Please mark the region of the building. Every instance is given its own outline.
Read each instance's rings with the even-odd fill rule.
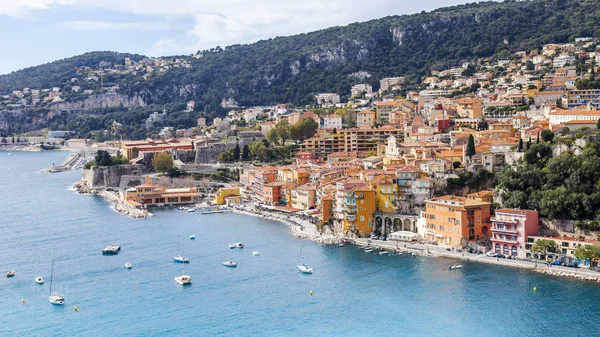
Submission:
[[[343,228],[344,232],[349,231],[361,237],[365,237],[370,235],[372,230],[372,224],[373,214],[376,210],[375,191],[365,186],[358,186],[345,191],[344,215]]]
[[[386,179],[388,180],[377,184],[374,188],[376,192],[376,209],[381,212],[386,213],[395,213],[397,210],[397,202],[396,198],[398,190],[398,186],[390,181],[392,180]]]
[[[376,104],[376,124],[380,124],[381,125],[386,124],[389,122],[390,114],[397,106],[397,102],[393,100],[388,101],[378,102]]]
[[[598,121],[600,118],[600,110],[568,110],[558,109],[555,111],[549,113],[549,124],[550,128],[556,125],[565,123],[571,121],[579,121],[583,120],[588,121]]]
[[[581,106],[592,106],[596,109],[600,109],[600,89],[587,89],[585,90],[576,90],[568,91],[565,95],[563,99],[563,106],[568,109],[572,109]]]
[[[142,141],[126,141],[121,143],[122,153],[127,160],[131,160],[139,157],[143,157],[143,154],[148,153],[153,153],[162,152],[175,149],[182,150],[193,150],[193,143],[190,141],[181,141],[177,139],[163,140],[157,140],[147,139]]]
[[[163,113],[159,113],[156,111],[155,111],[147,118],[145,124],[146,128],[151,128],[154,124],[155,122],[159,122],[164,120],[167,116],[167,114],[164,110]]]
[[[237,199],[241,197],[240,187],[225,187],[219,189],[215,196],[215,204],[220,205],[228,203],[229,200],[239,200]]]
[[[340,97],[338,94],[332,93],[323,93],[315,95],[315,99],[318,105],[329,106],[335,105],[336,104],[340,102]]]
[[[491,137],[491,138],[496,139],[504,139],[515,136],[514,127],[513,123],[507,122],[497,122],[490,125]]]
[[[316,185],[313,183],[309,184],[305,184],[299,185],[291,189],[291,207],[296,209],[305,210],[310,209],[314,209],[315,205],[316,197]]]
[[[342,128],[342,120],[341,116],[333,114],[326,116],[324,118],[323,128],[329,130],[334,130],[332,129],[341,130]]]
[[[544,258],[549,261],[557,261],[562,264],[563,263],[568,264],[576,261],[575,252],[578,248],[587,245],[595,245],[600,246],[600,241],[566,236],[547,236],[531,235],[526,238],[526,244],[525,246],[527,258],[534,257]],[[554,241],[557,248],[553,251],[548,251],[546,254],[542,253],[536,253],[530,251],[537,241],[542,239]],[[589,265],[589,261],[580,261],[585,265]]]
[[[47,136],[47,138],[63,138],[69,134],[73,133],[73,131],[50,131],[49,129]]]
[[[179,205],[197,203],[199,200],[199,194],[198,189],[193,187],[179,188],[166,188],[165,186],[152,184],[152,180],[150,177],[146,177],[145,184],[139,185],[134,188],[127,189],[125,192],[125,197],[126,201],[136,207],[149,206]]]
[[[356,116],[356,123],[357,127],[368,126],[374,126],[376,122],[376,112],[368,110],[363,110],[365,111],[361,111],[357,112]]]
[[[389,78],[383,78],[380,82],[380,91],[396,90],[400,90],[401,86],[404,82],[405,78],[403,77],[393,77]]]
[[[202,117],[201,117],[197,119],[197,127],[200,128],[206,127],[206,118]]]
[[[480,100],[468,97],[464,98],[456,99],[455,102],[457,105],[457,112],[459,117],[464,118],[474,118],[478,119],[483,117],[483,112],[482,103]]]
[[[465,246],[467,242],[473,242],[490,236],[491,216],[490,211],[491,207],[491,203],[463,197],[453,196],[449,195],[426,200],[426,207],[425,209],[427,234],[426,239],[439,244],[451,247],[460,247]]]
[[[357,84],[351,87],[351,97],[352,97],[358,96],[364,93],[372,93],[372,86],[369,84]]]
[[[490,239],[492,243],[492,250],[507,256],[515,256],[523,259],[527,257],[526,250],[526,245],[527,237],[538,234],[539,222],[539,212],[535,210],[503,209],[497,209],[494,215],[491,219],[492,224],[491,229],[492,234]]]

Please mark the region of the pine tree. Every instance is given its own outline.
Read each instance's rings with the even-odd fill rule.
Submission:
[[[473,135],[471,134],[470,133],[468,140],[466,151],[465,155],[469,157],[469,160],[474,154],[475,156],[476,152]]]
[[[540,134],[538,131],[537,135],[537,139],[536,144],[539,144],[540,140]]]
[[[523,140],[521,139],[519,139],[518,152],[522,152],[523,150]]]
[[[236,145],[233,150],[233,157],[235,161],[239,161],[240,157],[240,149],[239,144],[236,144]]]
[[[532,144],[531,138],[530,136],[527,144],[526,149],[527,150],[529,150],[530,149]]]
[[[247,144],[243,146],[241,159],[244,161],[248,160],[249,158],[249,147]]]

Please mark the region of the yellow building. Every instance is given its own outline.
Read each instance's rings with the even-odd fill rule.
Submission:
[[[361,237],[365,237],[371,234],[373,214],[376,210],[376,192],[368,187],[355,187],[345,192],[344,217],[344,231],[350,231]]]
[[[229,187],[227,188],[220,188],[215,197],[215,204],[221,205],[227,203],[228,199],[235,200],[239,202],[239,198],[241,198],[241,196],[240,187]]]
[[[385,183],[380,183],[375,186],[374,187],[376,191],[376,202],[377,210],[381,212],[388,213],[395,213],[397,209],[397,203],[396,198],[398,190],[398,186],[390,182],[383,182]]]

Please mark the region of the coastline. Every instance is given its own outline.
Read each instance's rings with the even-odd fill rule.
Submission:
[[[19,146],[7,145],[5,146],[0,146],[0,151],[9,152],[40,152],[45,151],[38,146]]]
[[[108,191],[104,189],[100,190],[90,190],[87,186],[85,182],[79,181],[72,187],[76,192],[80,194],[84,194],[97,195],[101,197],[111,205],[111,208],[120,213],[122,213],[132,218],[149,218],[155,216],[147,210],[141,210],[134,207],[121,200],[116,192]]]
[[[411,253],[419,256],[432,257],[442,257],[471,262],[483,263],[514,268],[517,268],[551,276],[571,278],[572,279],[600,283],[600,273],[584,268],[572,268],[557,266],[547,267],[544,262],[535,262],[518,260],[502,259],[497,259],[483,255],[485,254],[478,255],[470,253],[461,253],[453,251],[448,251],[438,246],[390,241],[371,240],[364,238],[350,238],[337,236],[329,234],[321,234],[316,230],[316,226],[306,221],[298,219],[294,217],[260,213],[252,210],[243,209],[239,209],[235,207],[228,207],[233,212],[266,219],[278,221],[290,227],[291,234],[301,239],[306,239],[326,244],[335,244],[346,243],[361,246],[369,246],[376,249],[392,251],[399,253]]]

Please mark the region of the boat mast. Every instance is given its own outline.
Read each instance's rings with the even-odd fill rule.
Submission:
[[[54,257],[52,261],[51,275],[50,286],[50,291],[49,293],[51,296],[52,292],[53,276],[54,266]]]

